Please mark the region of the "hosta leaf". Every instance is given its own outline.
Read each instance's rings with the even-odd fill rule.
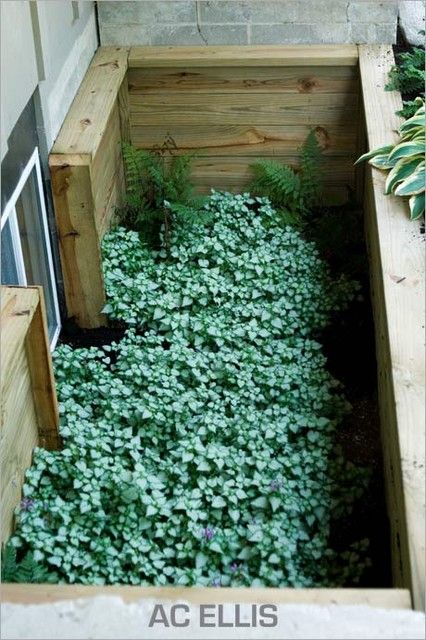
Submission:
[[[414,220],[418,219],[425,214],[425,192],[412,196],[409,200],[411,219]]]
[[[407,196],[419,194],[425,190],[426,173],[425,172],[425,163],[423,162],[416,170],[413,174],[408,177],[402,182],[399,184],[395,190],[395,195],[402,196]]]
[[[419,163],[417,156],[413,159],[403,159],[399,160],[389,173],[386,180],[385,191],[386,194],[390,194],[398,183],[402,181],[412,174],[415,170]]]
[[[406,158],[418,154],[424,154],[424,144],[421,143],[421,141],[413,141],[411,142],[404,142],[396,146],[393,151],[389,153],[388,160],[389,163],[394,163],[389,166],[393,166],[399,158]]]
[[[369,160],[374,157],[379,155],[380,156],[386,155],[390,153],[393,148],[393,145],[387,145],[385,146],[384,146],[368,152],[362,155],[355,163],[356,164],[366,160]]]
[[[384,155],[378,155],[369,160],[369,164],[370,164],[374,167],[380,169],[388,169],[392,168],[397,161],[396,159],[393,161],[390,160],[390,155],[386,154]]]
[[[418,114],[407,120],[403,123],[399,129],[400,133],[403,134],[418,128],[421,130],[425,127],[425,118],[423,114]]]

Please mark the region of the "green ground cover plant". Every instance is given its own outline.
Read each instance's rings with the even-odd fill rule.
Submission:
[[[17,513],[18,527],[12,542],[20,554],[32,552],[34,559],[64,582],[223,586],[334,586],[357,582],[365,567],[365,541],[355,542],[350,549],[335,551],[328,541],[337,518],[350,512],[353,502],[362,496],[369,474],[347,462],[334,446],[334,434],[348,407],[338,382],[329,375],[318,337],[335,312],[349,304],[358,287],[342,277],[334,278],[313,243],[306,241],[296,229],[282,224],[282,218],[266,198],[214,193],[204,206],[210,221],[203,227],[190,224],[184,217],[177,220],[168,249],[154,250],[142,242],[139,233],[118,227],[105,237],[103,248],[107,304],[104,310],[112,320],[129,327],[123,341],[101,349],[74,349],[62,344],[54,355],[61,411],[62,452],[36,451],[24,488],[24,501]]]

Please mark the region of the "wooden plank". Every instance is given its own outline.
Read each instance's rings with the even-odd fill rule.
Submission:
[[[127,70],[128,49],[123,47],[99,47],[89,67],[71,106],[52,149],[52,154],[84,154],[92,157],[97,150],[108,122],[109,116],[117,98],[117,94],[121,86]]]
[[[118,103],[120,123],[121,133],[121,138],[123,141],[130,142],[130,125],[129,102],[128,75],[127,73],[118,92]]]
[[[130,48],[128,63],[130,68],[137,67],[181,67],[249,66],[356,66],[358,62],[358,53],[356,45],[318,45],[272,46],[245,46],[181,46],[177,47],[167,46],[134,46]]]
[[[207,127],[200,125],[173,125],[172,135],[181,153],[195,153],[198,157],[223,155],[239,156],[273,156],[296,155],[312,128],[308,125],[269,126],[230,125],[224,124]],[[353,127],[323,127],[317,126],[316,131],[317,137],[323,150],[324,155],[356,155],[357,139],[356,132]],[[131,140],[135,147],[149,149],[162,144],[165,138],[171,131],[171,127],[167,123],[156,126],[131,126]]]
[[[33,448],[41,443],[44,437],[49,446],[53,447],[59,444],[58,428],[59,423],[46,324],[40,297],[41,287],[1,287],[1,346],[2,362],[0,378],[1,418],[1,433],[0,464],[2,471],[1,496],[1,542],[5,543],[13,531],[14,511],[19,502],[25,473],[31,464]]]
[[[387,609],[410,609],[410,598],[408,590],[390,589],[332,589],[248,588],[171,587],[105,586],[69,585],[60,585],[2,584],[1,602],[28,604],[38,604],[63,600],[94,597],[98,595],[119,596],[126,602],[135,602],[144,598],[156,601],[182,601],[197,604],[208,602],[215,603],[224,603],[228,602],[245,603],[313,604],[326,605],[334,604],[347,605],[365,605]]]
[[[353,190],[354,186],[349,180],[347,184],[324,184],[324,190],[322,199],[322,203],[327,206],[340,206],[348,203],[349,187]],[[232,193],[241,193],[247,190],[247,181],[241,181],[241,183],[236,183],[230,186],[219,187],[211,184],[200,184],[195,186],[194,192],[198,195],[202,195],[206,196],[210,195],[212,189],[221,190],[225,190]]]
[[[117,207],[121,204],[124,188],[124,173],[120,142],[128,127],[125,89],[128,49],[120,47],[100,47],[94,56],[75,99],[67,115],[49,159],[51,171],[53,197],[60,241],[60,250],[68,314],[82,327],[91,328],[105,324],[106,320],[101,311],[105,303],[105,297],[100,250],[100,241],[113,220]]]
[[[2,362],[1,371],[2,381],[13,365],[16,350],[24,340],[39,302],[37,290],[31,287],[27,288],[1,286],[1,354]]]
[[[121,125],[118,102],[113,107],[106,127],[96,154],[93,158],[90,167],[90,176],[91,180],[95,223],[99,240],[101,240],[104,234],[110,226],[116,213],[116,207],[120,206],[124,189],[124,175],[121,144]]]
[[[194,184],[199,185],[207,184],[221,188],[225,188],[229,186],[240,185],[246,184],[253,177],[250,165],[256,160],[252,157],[237,157],[227,156],[224,157],[196,158],[193,163],[192,177]],[[345,184],[354,180],[354,175],[353,161],[347,158],[329,158],[324,162],[323,171],[324,181],[330,184]],[[299,156],[288,156],[273,157],[275,161],[294,166],[298,166]]]
[[[99,239],[96,224],[96,217],[92,191],[92,184],[89,164],[75,164],[64,155],[51,157],[50,162],[52,189],[59,235],[59,242],[68,314],[81,326],[90,328],[105,324],[105,318],[101,313],[105,300]]]
[[[39,301],[27,333],[25,342],[33,394],[38,426],[39,445],[50,450],[60,449],[61,444],[58,427],[59,423],[59,413],[54,376],[49,344],[48,329],[44,295],[42,287],[37,286]]]
[[[396,585],[411,589],[415,609],[423,609],[425,601],[425,476],[424,446],[425,390],[424,331],[425,297],[424,241],[419,229],[420,224],[408,221],[408,205],[405,199],[384,195],[385,174],[368,166],[366,176],[368,187],[366,194],[366,229],[370,255],[375,319],[381,415],[388,498],[388,506],[392,532],[394,581]],[[360,46],[359,53],[368,143],[370,149],[391,143],[397,139],[395,132],[401,121],[394,112],[402,107],[399,93],[384,91],[388,71],[394,61],[391,46]]]
[[[144,94],[161,92],[183,92],[216,94],[229,93],[299,93],[303,94],[318,93],[356,93],[358,76],[354,66],[335,66],[317,67],[309,66],[303,67],[212,67],[203,68],[191,67],[168,68],[154,67],[129,69],[128,73],[129,93]]]
[[[284,125],[339,126],[355,122],[357,118],[357,105],[355,97],[350,94],[285,94],[285,96],[277,94],[224,94],[213,99],[209,95],[185,93],[173,94],[160,93],[146,95],[142,101],[138,95],[129,95],[131,126],[162,125],[166,121],[170,127],[177,125],[201,125],[206,126],[225,124],[249,125]]]

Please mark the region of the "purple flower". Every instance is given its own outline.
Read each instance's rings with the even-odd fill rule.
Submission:
[[[221,578],[219,577],[215,577],[211,582],[211,586],[216,587],[221,587]]]
[[[34,508],[35,504],[35,500],[28,498],[23,498],[20,503],[20,509],[23,511],[30,511]]]
[[[278,490],[280,488],[281,484],[281,482],[276,480],[272,480],[274,481],[271,481],[270,486],[271,490]]]
[[[202,536],[207,540],[211,540],[213,537],[215,533],[214,529],[208,526],[202,530]]]
[[[239,568],[239,564],[235,562],[234,562],[230,565],[230,569],[232,573],[235,573]]]

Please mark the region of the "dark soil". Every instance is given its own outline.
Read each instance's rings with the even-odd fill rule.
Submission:
[[[337,207],[319,211],[312,232],[324,256],[335,273],[345,273],[360,283],[361,289],[358,298],[345,313],[339,313],[320,338],[327,358],[329,371],[343,384],[345,396],[352,406],[352,410],[345,419],[337,432],[336,445],[342,448],[345,458],[358,466],[370,468],[371,478],[367,492],[356,503],[351,515],[337,521],[332,530],[331,546],[336,549],[346,549],[353,543],[366,538],[370,541],[369,556],[372,563],[358,586],[366,588],[384,588],[392,585],[389,524],[386,508],[380,426],[377,391],[377,375],[373,316],[370,300],[368,265],[364,236],[362,212],[353,203],[344,207]]]
[[[390,533],[386,507],[380,425],[378,406],[374,333],[371,304],[366,290],[364,300],[359,302],[340,318],[340,322],[333,324],[324,337],[323,341],[331,373],[344,384],[344,394],[352,406],[352,410],[344,420],[337,433],[336,444],[342,448],[345,457],[356,465],[370,468],[371,477],[367,491],[355,504],[354,511],[350,516],[340,519],[332,529],[331,547],[338,549],[347,549],[351,543],[367,538],[370,542],[369,555],[372,565],[365,573],[359,586],[367,588],[379,588],[390,587],[392,583],[390,545]]]
[[[109,345],[114,342],[118,342],[123,338],[125,331],[125,327],[113,327],[109,326],[92,329],[81,329],[71,320],[67,320],[63,325],[59,340],[59,344],[67,344],[74,348],[78,348],[101,347],[105,345]]]

